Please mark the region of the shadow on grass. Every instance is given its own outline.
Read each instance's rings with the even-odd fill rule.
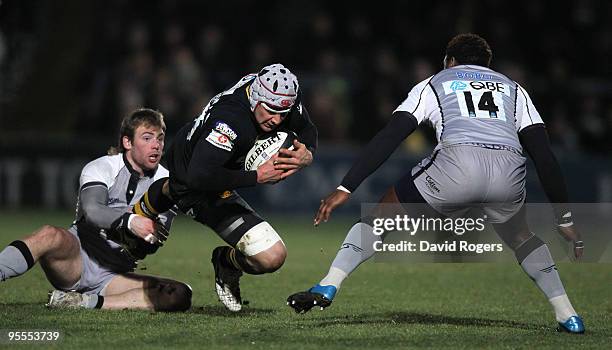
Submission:
[[[228,317],[248,317],[258,315],[267,315],[275,313],[277,310],[272,309],[254,308],[246,306],[239,312],[232,312],[228,310],[222,305],[205,305],[192,308],[188,313],[199,314],[203,314],[211,316]]]
[[[501,320],[471,317],[462,317],[450,316],[413,312],[392,312],[394,313],[366,314],[358,316],[347,316],[343,318],[336,317],[323,319],[315,325],[319,327],[325,327],[337,325],[378,324],[388,322],[394,324],[415,324],[438,325],[472,326],[485,327],[508,328],[516,328],[528,330],[539,330],[551,328],[545,325],[506,320]]]

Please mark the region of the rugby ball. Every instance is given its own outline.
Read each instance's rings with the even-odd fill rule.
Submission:
[[[298,137],[293,131],[274,131],[262,135],[257,138],[252,148],[250,149],[245,158],[244,167],[246,171],[250,171],[255,170],[273,156],[278,153],[281,148],[285,148],[293,151],[293,141]]]

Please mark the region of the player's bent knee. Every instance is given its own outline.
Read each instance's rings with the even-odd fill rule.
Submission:
[[[278,242],[281,244],[276,244],[272,247],[265,251],[260,253],[256,258],[257,267],[260,272],[269,273],[273,272],[279,269],[283,265],[286,258],[287,254],[286,248],[282,242]]]
[[[176,281],[169,288],[168,297],[164,306],[160,308],[160,311],[175,312],[180,312],[187,311],[191,307],[192,301],[192,297],[193,293],[191,287],[184,283]]]
[[[276,231],[272,228],[270,224],[266,222],[261,222],[250,229],[243,235],[236,245],[237,249],[246,256],[248,257],[249,261],[253,263],[258,271],[265,273],[275,271],[282,266],[287,254],[285,246],[281,238]]]
[[[37,244],[41,244],[47,247],[52,248],[62,247],[67,241],[71,239],[71,235],[63,229],[50,225],[43,225],[36,233],[34,238],[37,242]]]

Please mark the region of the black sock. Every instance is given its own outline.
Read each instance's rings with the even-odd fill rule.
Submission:
[[[134,207],[134,213],[150,218],[154,218],[159,214],[168,211],[174,204],[170,198],[163,194],[163,187],[168,178],[163,178],[156,181],[152,184],[150,186],[143,196],[137,202]]]
[[[221,255],[221,264],[226,267],[231,268],[242,271],[248,274],[262,274],[256,270],[247,262],[246,257],[240,252],[234,248],[227,246],[223,248]]]
[[[28,270],[32,268],[34,265],[34,260],[30,250],[24,242],[20,240],[16,240],[12,242],[9,245],[13,246],[19,250],[24,257],[26,261],[28,266]]]
[[[101,309],[102,306],[104,302],[104,297],[102,295],[98,295],[98,300],[94,308],[97,309]]]

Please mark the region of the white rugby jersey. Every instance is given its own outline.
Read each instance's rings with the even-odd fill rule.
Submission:
[[[510,147],[522,153],[517,133],[529,125],[543,123],[542,119],[525,90],[518,84],[502,74],[485,67],[473,65],[461,65],[446,69],[424,80],[418,84],[409,92],[408,97],[394,110],[408,112],[414,115],[419,123],[429,121],[435,129],[438,142],[437,149],[452,145],[463,144],[489,145]]]
[[[134,266],[134,262],[121,252],[122,248],[119,244],[107,239],[107,233],[116,221],[122,219],[142,196],[153,182],[161,178],[170,176],[168,170],[159,165],[155,171],[146,172],[142,177],[133,169],[123,153],[97,158],[86,165],[81,172],[79,198],[80,198],[84,190],[93,188],[106,189],[108,194],[106,206],[113,210],[106,210],[96,213],[87,212],[88,217],[95,217],[95,221],[100,223],[98,227],[84,220],[84,209],[81,204],[81,199],[77,203],[77,216],[73,227],[77,229],[83,248],[97,260],[105,265],[121,270]],[[175,215],[172,211],[161,214],[168,227]]]

